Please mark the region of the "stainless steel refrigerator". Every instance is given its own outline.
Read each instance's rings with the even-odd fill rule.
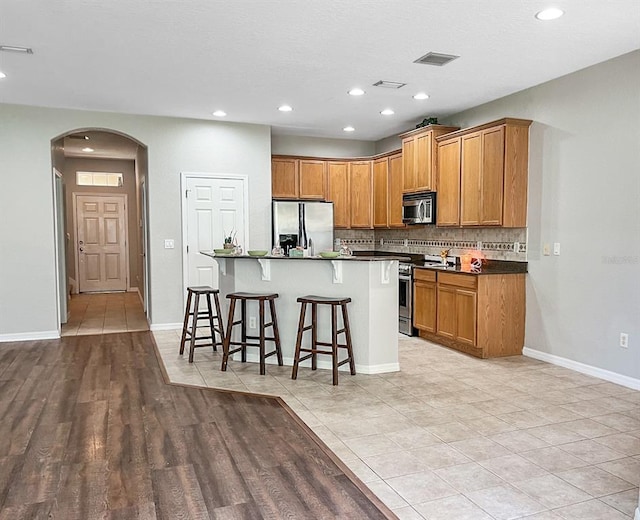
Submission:
[[[272,201],[272,225],[273,231],[272,235],[273,245],[279,243],[287,255],[290,248],[300,246],[311,249],[316,256],[322,251],[333,251],[333,202]]]

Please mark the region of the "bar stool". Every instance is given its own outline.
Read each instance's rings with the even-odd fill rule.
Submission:
[[[227,328],[223,346],[223,356],[221,370],[226,372],[229,356],[237,352],[241,352],[241,361],[246,363],[246,346],[259,347],[260,367],[260,374],[264,375],[266,371],[266,358],[276,354],[279,367],[283,365],[283,361],[274,300],[280,296],[276,293],[267,294],[257,293],[238,292],[231,293],[226,296],[230,301]],[[259,322],[258,327],[259,335],[255,336],[247,335],[247,315],[246,310],[248,301],[257,301],[259,311]],[[241,325],[241,341],[231,341],[234,326]],[[241,302],[241,316],[238,321],[234,321],[236,302]],[[265,341],[274,341],[275,349],[269,353],[265,352]],[[271,321],[265,324],[265,305],[268,301]],[[266,327],[272,327],[273,337],[266,337]],[[258,340],[258,342],[251,342],[247,340]],[[230,346],[238,346],[231,350]]]
[[[356,374],[347,309],[347,304],[351,302],[351,298],[334,298],[308,295],[297,299],[301,306],[292,374],[292,379],[296,379],[299,363],[311,357],[312,370],[317,370],[317,354],[326,354],[332,356],[333,385],[338,385],[338,367],[349,362],[351,376]],[[331,342],[318,342],[317,305],[331,305]],[[311,329],[311,348],[302,348],[303,333]],[[306,306],[311,303],[311,325],[305,326]],[[337,328],[337,307],[341,307],[343,326],[342,330]],[[346,349],[347,357],[343,361],[338,361],[338,348]],[[345,344],[338,343],[338,336],[342,332],[344,336]],[[318,346],[331,347],[331,350],[320,350]],[[307,355],[301,356],[304,351]]]
[[[214,352],[217,351],[216,343],[223,344],[224,336],[224,331],[219,300],[218,295],[220,291],[208,286],[195,286],[186,288],[188,293],[180,347],[180,356],[184,351],[186,341],[190,340],[189,355],[189,363],[193,362],[194,352],[196,347],[212,346]],[[210,331],[210,335],[206,336],[197,336],[197,329],[209,326]],[[200,296],[206,296],[207,309],[202,311],[199,310]],[[213,315],[212,308],[211,297],[213,294],[217,314]],[[198,320],[206,319],[208,321],[207,325],[198,326]],[[216,342],[215,333],[219,333],[220,341]],[[210,342],[204,343],[196,343],[203,340],[210,340]],[[193,310],[191,307],[192,298],[194,301]],[[217,328],[214,324],[214,318],[217,323]],[[189,318],[191,317],[191,324],[189,327]]]

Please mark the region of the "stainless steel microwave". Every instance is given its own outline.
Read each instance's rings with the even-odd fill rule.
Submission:
[[[408,224],[436,224],[436,192],[422,192],[403,195],[403,223]]]

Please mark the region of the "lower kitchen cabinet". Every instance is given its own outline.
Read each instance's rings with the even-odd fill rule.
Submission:
[[[481,358],[521,355],[524,343],[525,303],[525,273],[491,274],[467,274],[430,271],[429,282],[422,273],[430,270],[417,268],[414,272],[414,325],[420,332],[421,337]]]
[[[436,272],[422,269],[416,269],[414,272],[414,282],[413,293],[414,301],[413,305],[414,311],[413,322],[413,326],[419,330],[436,333],[436,299],[437,295],[436,290]]]

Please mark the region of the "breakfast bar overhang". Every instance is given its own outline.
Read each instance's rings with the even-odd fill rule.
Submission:
[[[398,260],[393,258],[359,257],[340,257],[333,259],[315,258],[264,257],[238,256],[216,256],[214,252],[200,251],[205,255],[212,257],[218,265],[221,302],[225,318],[228,311],[226,295],[235,292],[251,292],[278,293],[279,297],[276,301],[277,317],[284,363],[292,366],[300,308],[296,298],[307,295],[338,297],[349,297],[353,300],[348,307],[356,370],[359,374],[374,374],[398,371]],[[330,318],[328,309],[319,309],[318,321],[321,326],[319,340],[330,338]],[[331,369],[331,363],[319,357],[317,367]],[[247,359],[254,362],[258,360],[257,352],[250,350]],[[249,306],[247,310],[249,318],[257,316],[257,309]],[[304,361],[300,367],[310,367],[310,361]]]

